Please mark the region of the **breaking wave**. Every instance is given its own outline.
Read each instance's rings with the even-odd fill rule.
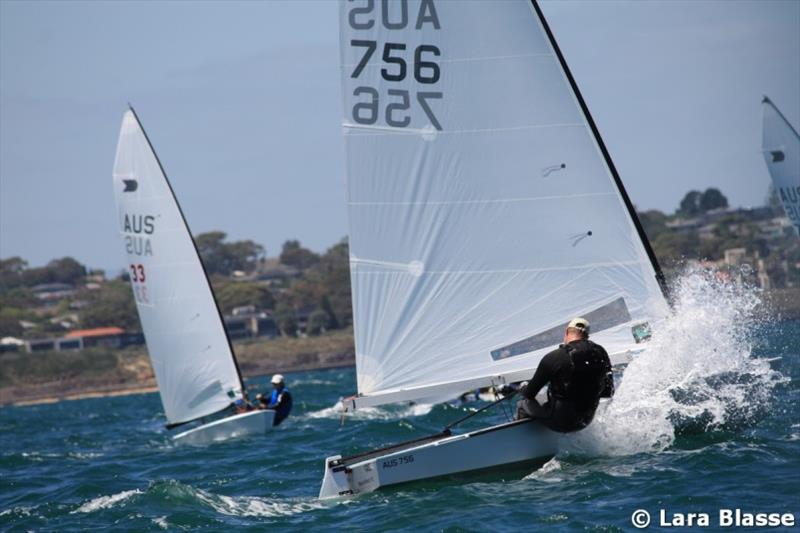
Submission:
[[[269,518],[290,516],[323,508],[330,507],[331,503],[324,503],[315,498],[273,499],[251,496],[230,496],[217,494],[172,480],[151,483],[145,491],[138,489],[123,491],[112,495],[96,497],[79,506],[72,513],[89,513],[115,507],[132,499],[154,500],[162,503],[177,505],[195,502],[201,504],[214,512],[230,516],[247,517],[265,517]],[[154,523],[160,527],[168,526],[167,516],[153,518]]]
[[[120,502],[127,500],[134,496],[142,494],[142,490],[135,489],[133,490],[124,491],[108,496],[101,496],[93,499],[83,504],[71,513],[88,513],[103,509],[109,508]]]
[[[424,416],[431,412],[434,406],[433,404],[412,404],[399,407],[393,406],[385,407],[364,407],[351,412],[344,412],[344,407],[341,400],[330,407],[308,413],[305,416],[309,418],[339,418],[343,416],[359,420],[386,420],[401,419],[411,417]]]
[[[661,323],[653,324],[653,337],[647,350],[633,359],[626,369],[613,400],[600,406],[594,421],[585,431],[563,437],[561,450],[570,453],[597,455],[623,455],[664,450],[675,441],[676,435],[722,430],[734,430],[754,423],[768,412],[773,388],[785,378],[770,367],[769,360],[751,357],[754,334],[766,315],[758,289],[719,279],[712,271],[686,271],[673,289],[674,305],[671,315]]]

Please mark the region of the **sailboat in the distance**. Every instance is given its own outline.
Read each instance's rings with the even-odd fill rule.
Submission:
[[[775,192],[779,198],[787,216],[800,235],[800,135],[770,99],[764,95],[762,102],[763,115],[762,138],[762,150],[766,165],[772,178]]]
[[[663,277],[628,195],[538,4],[527,0],[500,2],[447,2],[435,0],[340,1],[341,75],[344,100],[344,121],[358,394],[344,401],[346,409],[431,398],[455,397],[466,390],[528,380],[543,356],[560,342],[568,320],[581,315],[592,323],[592,339],[606,347],[613,363],[624,363],[645,346],[652,324],[668,315]],[[404,482],[507,466],[541,463],[557,452],[556,434],[532,420],[518,420],[459,434],[448,428],[438,434],[347,457],[336,455],[326,458],[320,498],[353,495]]]
[[[272,428],[275,412],[270,410],[257,410],[235,415],[231,407],[238,401],[246,401],[245,389],[240,370],[204,267],[182,212],[161,164],[134,111],[131,107],[123,116],[113,173],[113,181],[121,234],[127,255],[130,279],[149,354],[156,378],[169,429],[197,421],[200,425],[173,436],[173,442],[183,444],[202,444],[246,435],[263,434]]]

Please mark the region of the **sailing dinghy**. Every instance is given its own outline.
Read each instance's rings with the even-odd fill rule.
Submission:
[[[431,398],[456,397],[464,391],[529,379],[544,354],[559,345],[567,322],[574,316],[585,316],[592,323],[592,339],[605,346],[615,364],[627,362],[648,335],[648,327],[668,313],[661,272],[613,163],[536,1],[447,2],[435,0],[381,1],[340,1],[340,36],[350,239],[358,395],[344,401],[346,409]],[[320,498],[353,495],[404,482],[512,465],[541,463],[557,452],[556,435],[531,420],[520,420],[461,434],[450,431],[349,457],[327,457]]]
[[[242,377],[206,273],[180,207],[158,158],[132,107],[123,117],[113,172],[114,188],[121,234],[126,249],[131,284],[169,429],[219,414],[229,409],[234,402],[245,399]],[[273,426],[274,411],[258,410],[217,419],[173,436],[175,443],[200,444],[241,436],[266,433]]]
[[[800,136],[797,132],[769,98],[765,96],[762,101],[763,117],[762,150],[765,161],[773,181],[775,191],[780,199],[786,214],[796,230],[800,233]]]

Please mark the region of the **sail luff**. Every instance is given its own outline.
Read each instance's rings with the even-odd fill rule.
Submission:
[[[179,202],[166,172],[138,116],[132,105],[128,104],[129,109],[132,113],[158,165],[177,208],[183,223],[185,229],[188,234],[194,249],[197,260],[202,268],[206,283],[211,294],[217,313],[220,323],[224,332],[230,354],[236,369],[242,393],[246,396],[246,391],[241,370],[233,348],[232,342],[225,326],[224,318],[213,290],[208,272],[197,247],[197,245],[182,208]]]
[[[656,279],[666,300],[670,301],[669,289],[664,275],[654,251],[645,232],[634,206],[626,190],[614,163],[597,126],[563,55],[537,0],[530,0],[533,6],[559,62],[585,118],[593,134],[596,143],[601,152],[621,198],[654,270]]]

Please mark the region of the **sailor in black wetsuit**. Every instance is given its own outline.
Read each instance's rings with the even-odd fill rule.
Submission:
[[[574,318],[567,326],[563,345],[544,356],[531,380],[519,390],[523,398],[517,404],[517,418],[532,418],[540,421],[551,430],[567,433],[580,430],[589,425],[593,418],[601,397],[610,398],[614,393],[614,389],[611,365],[608,355],[603,347],[588,340],[590,327],[588,321],[582,318]],[[548,382],[547,401],[543,406],[534,398]]]

